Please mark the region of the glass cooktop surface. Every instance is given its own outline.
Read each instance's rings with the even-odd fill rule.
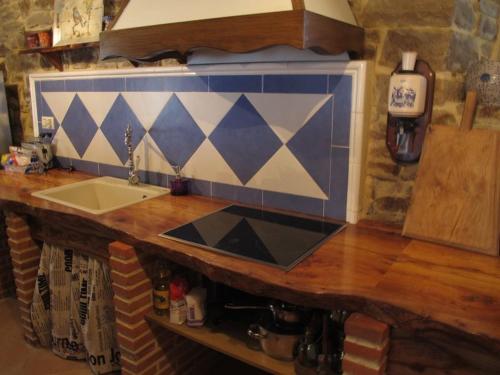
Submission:
[[[219,211],[215,212],[189,223],[160,234],[160,236],[212,250],[239,257],[249,259],[288,270],[312,253],[317,247],[329,237],[344,228],[346,224],[339,224],[267,211],[236,205],[231,205]]]

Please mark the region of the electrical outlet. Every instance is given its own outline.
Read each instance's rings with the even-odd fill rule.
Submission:
[[[53,129],[55,128],[54,123],[54,117],[48,116],[42,116],[42,117],[41,121],[42,129]]]

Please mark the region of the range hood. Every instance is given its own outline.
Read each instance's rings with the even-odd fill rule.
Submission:
[[[272,46],[284,45],[300,49],[310,49],[317,53],[334,55],[347,52],[353,57],[362,56],[364,33],[363,29],[357,26],[347,0],[219,0],[215,1],[197,0],[130,0],[125,2],[110,30],[102,32],[100,38],[100,56],[102,60],[119,57],[125,58],[134,63],[150,62],[165,58],[175,58],[184,63],[188,54],[199,48],[208,48],[235,53],[253,52]]]

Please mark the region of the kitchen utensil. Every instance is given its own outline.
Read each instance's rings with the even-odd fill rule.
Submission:
[[[449,126],[433,125],[428,132],[409,209],[406,218],[402,235],[420,239],[434,241],[491,255],[498,255],[499,251],[500,180],[500,132],[486,129],[471,129],[474,111],[476,106],[476,92],[470,91],[467,95],[462,121],[459,129]]]
[[[287,361],[293,361],[298,343],[303,334],[303,330],[296,329],[292,330],[286,330],[278,327],[273,324],[268,325],[262,324],[254,324],[250,325],[247,332],[250,337],[260,342],[260,345],[264,353],[276,359]]]

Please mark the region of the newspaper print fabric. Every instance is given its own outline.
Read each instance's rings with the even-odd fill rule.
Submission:
[[[71,359],[87,359],[93,374],[103,374],[120,370],[120,353],[116,338],[114,307],[112,302],[113,294],[111,286],[110,271],[106,264],[70,250],[44,244],[34,294],[31,312],[33,326],[42,346],[51,347],[53,352],[62,358]]]

